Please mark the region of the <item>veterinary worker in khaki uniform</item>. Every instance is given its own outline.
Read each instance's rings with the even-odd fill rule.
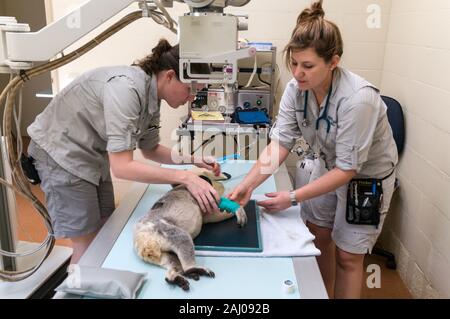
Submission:
[[[211,185],[191,172],[152,166],[134,160],[133,151],[138,147],[146,159],[166,164],[192,163],[193,159],[172,155],[170,149],[159,144],[160,104],[163,98],[171,108],[176,108],[195,98],[190,93],[190,86],[179,81],[179,50],[178,45],[172,47],[166,40],[161,40],[149,56],[132,66],[106,67],[95,69],[80,76],[60,92],[28,128],[31,141],[28,150],[29,156],[33,157],[41,182],[56,238],[71,238],[74,251],[71,262],[76,263],[95,236],[99,229],[115,209],[114,196],[110,169],[117,178],[145,183],[164,184],[184,184],[197,201],[204,212],[217,212],[218,193]],[[194,158],[195,166],[212,170],[217,176],[220,172],[220,166],[211,158]]]
[[[298,138],[303,137],[317,156],[314,163],[314,168],[308,184],[291,192],[276,192],[265,195],[270,198],[257,203],[270,213],[274,213],[301,202],[301,214],[309,229],[315,236],[315,244],[322,254],[317,259],[329,298],[360,298],[362,284],[364,255],[371,251],[381,231],[385,215],[388,210],[394,187],[395,177],[394,170],[398,160],[397,150],[386,112],[386,106],[383,102],[377,88],[359,76],[338,66],[343,50],[342,38],[337,26],[324,18],[321,0],[313,4],[310,9],[305,9],[299,16],[290,41],[285,49],[286,59],[294,78],[288,83],[281,101],[277,122],[271,133],[271,141],[243,182],[227,196],[243,205],[248,201],[254,189],[269,177],[286,158]],[[382,189],[381,208],[377,207],[379,222],[377,226],[348,223],[346,217],[348,183],[355,178],[379,179]]]

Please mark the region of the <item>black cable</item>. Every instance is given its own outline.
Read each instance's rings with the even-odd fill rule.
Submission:
[[[263,80],[262,81],[261,74],[258,74],[258,77],[259,81],[269,86],[271,86],[271,83],[267,82]]]
[[[26,71],[22,69],[21,71],[20,69],[19,75],[23,81],[23,82],[27,82],[29,79],[30,81],[30,79]]]
[[[216,136],[220,134],[226,137],[227,136],[225,132],[221,132],[221,133],[216,134],[212,136],[208,139],[204,141],[203,142],[201,145],[191,152],[191,156],[195,154],[200,148],[206,145],[214,140]],[[238,144],[236,136],[233,137],[236,147]]]
[[[217,135],[218,135],[220,134],[216,134],[212,136],[207,140],[203,141],[203,143],[193,151],[192,151],[190,155],[192,156],[196,152],[202,147],[209,143],[213,141]],[[222,133],[223,135],[223,132]]]
[[[233,136],[234,141],[237,146],[238,144],[236,136]],[[224,132],[222,132],[222,135],[226,137],[228,135]]]
[[[254,72],[254,68],[238,68],[238,72],[241,73],[252,73]],[[222,72],[223,70],[223,68],[222,67],[218,67],[212,66],[212,71],[215,72]],[[259,74],[263,72],[263,69],[261,68],[257,68],[255,72]]]

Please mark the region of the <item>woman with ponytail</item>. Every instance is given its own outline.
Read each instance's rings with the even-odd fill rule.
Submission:
[[[229,197],[243,205],[248,201],[252,193],[287,157],[298,138],[303,137],[309,145],[315,156],[314,166],[309,183],[289,192],[277,192],[266,194],[268,199],[257,203],[271,214],[301,202],[301,216],[315,238],[314,242],[322,254],[316,258],[330,298],[359,298],[362,285],[364,255],[371,251],[381,231],[394,189],[395,169],[398,159],[397,151],[383,101],[377,88],[359,76],[339,66],[343,51],[343,43],[338,26],[324,18],[325,13],[322,7],[322,1],[318,1],[300,14],[290,40],[285,49],[286,63],[294,78],[288,83],[281,100],[276,124],[271,131],[271,142],[261,154],[260,158],[242,183],[230,193]]]
[[[56,238],[70,238],[74,249],[72,264],[77,262],[103,224],[115,208],[114,196],[110,171],[118,178],[145,183],[164,184],[184,184],[205,213],[218,211],[217,202],[220,198],[215,189],[208,183],[191,172],[151,166],[134,160],[133,151],[138,147],[146,159],[165,164],[191,164],[212,170],[218,176],[221,167],[211,158],[185,158],[171,154],[171,150],[159,144],[160,104],[164,99],[170,107],[176,108],[194,99],[190,92],[190,86],[181,82],[179,76],[179,47],[171,45],[163,38],[149,56],[131,66],[119,66],[98,68],[81,75],[60,92],[28,128],[28,134],[32,138],[27,152],[33,159],[41,181]],[[193,70],[199,73],[203,70]]]

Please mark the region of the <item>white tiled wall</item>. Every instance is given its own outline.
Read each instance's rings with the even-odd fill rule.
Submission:
[[[406,148],[401,158],[399,177],[401,184],[392,207],[382,243],[391,248],[399,257],[399,271],[415,297],[450,297],[450,277],[447,273],[450,268],[450,176],[450,119],[450,83],[448,76],[450,69],[450,38],[444,34],[450,27],[450,2],[443,0],[424,1],[420,0],[392,0],[391,12],[384,61],[384,66],[381,87],[384,94],[394,97],[403,105],[406,119]]]

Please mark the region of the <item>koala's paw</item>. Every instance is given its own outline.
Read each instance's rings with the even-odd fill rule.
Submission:
[[[168,284],[176,285],[181,288],[185,291],[189,291],[190,287],[190,285],[187,279],[181,275],[179,274],[176,275],[170,278],[168,277],[165,278],[166,282],[170,283]]]
[[[241,206],[236,212],[237,222],[240,227],[242,227],[246,225],[247,221],[247,216],[245,211]]]
[[[195,280],[199,280],[200,278],[200,276],[205,276],[213,278],[215,278],[215,273],[212,271],[206,268],[197,266],[195,266],[186,270],[183,274],[187,277]]]

